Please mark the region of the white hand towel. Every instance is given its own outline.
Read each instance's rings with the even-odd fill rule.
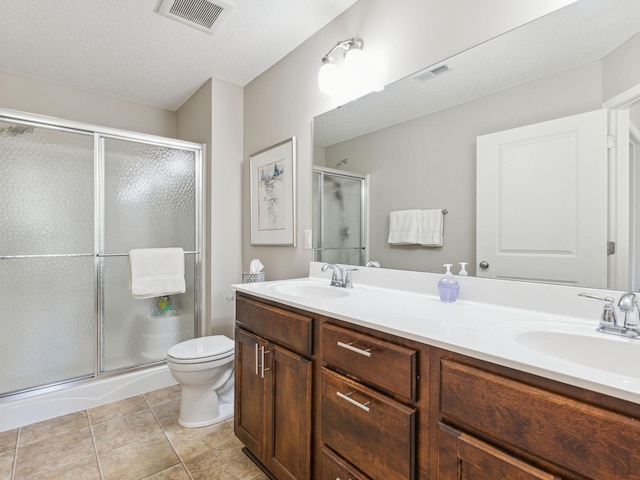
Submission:
[[[133,249],[129,251],[130,273],[130,286],[133,297],[137,299],[149,298],[183,293],[187,290],[184,274],[184,250],[180,248],[152,248],[150,249]]]
[[[392,244],[401,245],[416,244],[418,239],[418,231],[420,215],[421,210],[405,210],[401,211],[394,211],[390,213],[390,221],[388,243]]]
[[[443,245],[443,218],[444,216],[441,209],[421,210],[418,231],[418,243],[423,246],[437,247]]]

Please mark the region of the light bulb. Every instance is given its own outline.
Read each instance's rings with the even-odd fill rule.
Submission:
[[[330,94],[335,92],[339,85],[339,78],[340,74],[336,65],[330,61],[325,61],[321,67],[318,74],[318,82],[319,90],[323,93]]]

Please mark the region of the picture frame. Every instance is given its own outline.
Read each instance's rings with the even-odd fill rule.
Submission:
[[[296,246],[296,140],[294,136],[286,140],[250,155],[251,229],[251,245],[262,246]]]

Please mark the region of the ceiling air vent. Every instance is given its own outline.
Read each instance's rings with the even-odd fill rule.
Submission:
[[[235,6],[235,5],[227,1],[216,0],[215,2],[207,0],[161,0],[157,10],[158,13],[195,28],[212,34],[216,31]]]
[[[420,71],[413,75],[413,78],[418,81],[423,82],[431,79],[438,75],[445,73],[451,70],[450,66],[446,64],[431,69]]]

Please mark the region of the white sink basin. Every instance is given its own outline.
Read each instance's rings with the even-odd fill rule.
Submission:
[[[309,298],[336,298],[345,297],[350,295],[350,290],[345,288],[336,287],[328,285],[318,285],[306,283],[283,283],[268,287],[280,294],[298,297]]]
[[[514,337],[519,344],[542,354],[549,355],[565,361],[588,367],[634,378],[640,378],[640,339],[635,340],[619,337],[597,332],[586,333],[552,330],[547,331],[540,330],[517,333]]]

